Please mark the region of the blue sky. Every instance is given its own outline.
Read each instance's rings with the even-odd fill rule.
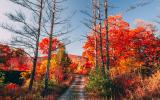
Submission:
[[[78,41],[71,44],[66,47],[68,53],[74,54],[81,55],[83,49],[82,48],[83,43],[85,40],[85,38],[81,35],[85,35],[88,31],[89,33],[89,29],[80,22],[85,20],[83,19],[88,17],[79,11],[87,9],[89,10],[91,0],[68,0],[65,5],[68,7],[67,11],[63,16],[71,14],[72,12],[76,11],[76,14],[72,17],[71,22],[73,28],[77,28],[74,31],[67,35],[67,37],[69,36],[71,40],[76,40],[83,39],[80,41]],[[160,11],[160,1],[158,0],[109,0],[109,2],[112,6],[113,5],[117,7],[113,9],[110,8],[109,10],[109,14],[119,14],[119,13],[124,11],[130,6],[140,2],[141,1],[154,1],[151,3],[143,7],[139,7],[129,12],[124,13],[122,14],[125,20],[130,23],[132,27],[134,26],[133,23],[135,19],[142,19],[149,22],[154,22],[152,21],[156,20],[156,16],[160,15],[159,13]],[[6,17],[5,18],[4,13],[9,12],[13,12],[16,10],[14,9],[19,9],[19,7],[14,5],[7,0],[0,0],[0,23],[8,21]],[[12,35],[13,34],[0,28],[0,42],[9,42],[11,39]]]

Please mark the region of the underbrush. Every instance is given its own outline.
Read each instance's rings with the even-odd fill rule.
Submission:
[[[112,87],[111,81],[108,80],[103,78],[100,70],[91,70],[88,77],[88,82],[86,86],[86,89],[88,93],[88,95],[101,96],[110,96],[111,94],[111,85]]]
[[[130,75],[130,78],[129,75],[127,77],[123,76],[122,76],[118,78],[113,80],[115,91],[114,90],[113,94],[115,97],[130,99],[135,99],[133,100],[141,99],[160,98],[160,91],[159,93],[160,85],[160,71],[158,71],[151,75],[151,76],[143,78],[140,74],[139,76],[134,74]]]
[[[111,81],[105,80],[103,78],[100,72],[101,71],[98,71],[92,70],[89,75],[88,77],[88,81],[86,87],[86,89],[89,95],[94,96],[99,96],[103,97],[112,96],[112,97],[114,100],[118,99],[122,100],[126,99],[127,100],[141,100],[155,99],[160,98],[160,71],[158,70],[150,76],[146,77],[143,77],[143,75],[136,73],[131,73],[123,74],[113,78],[112,79]],[[112,89],[112,91],[109,90]]]
[[[66,80],[64,80],[60,83],[58,84],[53,80],[49,80],[48,88],[47,92],[48,93],[44,96],[42,92],[43,92],[44,88],[44,80],[36,80],[33,85],[32,91],[28,91],[28,88],[30,80],[29,79],[25,80],[25,83],[21,86],[18,85],[13,83],[4,84],[0,89],[0,100],[16,100],[14,99],[19,100],[52,100],[58,98],[69,86],[71,84],[72,78],[71,76],[68,76]]]

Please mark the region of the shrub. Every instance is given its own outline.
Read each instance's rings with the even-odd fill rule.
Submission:
[[[56,84],[56,79],[52,79],[48,81],[48,87],[49,89],[53,89],[53,88]]]
[[[155,72],[157,73],[151,74],[153,75],[149,77],[144,80],[144,84],[146,92],[146,95],[150,95],[153,96],[151,95],[156,94],[160,95],[159,91],[160,87],[160,71]]]
[[[0,87],[3,87],[4,85],[4,73],[2,72],[0,72]]]
[[[114,96],[118,97],[122,97],[122,96],[126,98],[131,99],[132,96],[135,95],[133,96],[138,95],[136,96],[140,95],[142,96],[145,94],[142,92],[145,92],[141,89],[143,89],[142,86],[143,88],[142,78],[136,74],[125,74],[127,75],[122,75],[117,77],[113,79],[113,88],[114,86],[113,91]]]
[[[10,83],[6,85],[5,88],[8,89],[12,90],[18,87],[19,86],[13,83]]]
[[[139,61],[134,58],[127,58],[125,59],[119,59],[119,62],[118,60],[117,65],[113,66],[110,70],[110,74],[111,78],[114,78],[115,77],[124,75],[129,74],[135,72],[140,69],[141,69],[143,63]]]
[[[59,68],[55,68],[55,72],[54,73],[55,79],[58,84],[62,82],[64,78],[64,74],[62,68],[63,67],[57,67]]]
[[[154,98],[159,98],[160,92],[159,93],[160,85],[160,71],[158,71],[156,72],[149,77],[147,77],[144,79],[143,80],[142,76],[135,73],[130,74],[122,75],[118,77],[113,79],[114,92],[113,93],[117,98],[121,97],[129,99],[134,99],[134,100],[146,98],[144,99],[150,99],[151,97]]]
[[[22,91],[21,91],[19,86],[18,85],[13,83],[8,83],[10,84],[6,84],[4,88],[4,92],[3,90],[4,94],[5,95],[13,97],[16,97],[20,95]]]
[[[74,73],[78,66],[78,64],[73,62],[72,62],[69,67],[70,72]]]
[[[21,77],[19,78],[26,80],[30,78],[30,74],[32,73],[29,72],[24,72],[20,73]]]
[[[111,89],[110,91],[111,85],[111,81],[108,80],[103,78],[100,70],[91,70],[88,77],[88,82],[86,87],[87,91],[97,95],[110,96],[111,94]]]

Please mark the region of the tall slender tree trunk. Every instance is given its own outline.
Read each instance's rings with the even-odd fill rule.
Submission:
[[[109,34],[108,27],[108,0],[104,0],[104,11],[105,9],[104,14],[105,12],[104,16],[105,14],[106,26],[105,24],[106,32],[106,67],[107,77],[109,81],[110,82],[111,82],[110,75],[110,62],[109,49],[109,37],[108,32]],[[111,85],[109,85],[109,89],[111,93],[111,95],[107,97],[109,100],[112,100],[112,89]]]
[[[39,24],[38,29],[37,37],[36,44],[36,48],[34,53],[33,66],[31,77],[30,83],[29,86],[29,90],[32,90],[33,83],[36,70],[37,63],[38,55],[39,51],[38,53],[39,47],[39,41],[41,30],[42,17],[43,5],[43,0],[41,0],[40,3],[40,10],[39,15],[40,13],[39,17],[39,21],[38,24],[39,22],[38,26]]]
[[[99,24],[100,26],[100,31],[99,35],[100,39],[100,49],[101,63],[101,71],[104,78],[106,79],[105,67],[104,63],[103,50],[102,38],[102,34],[101,29],[102,28],[101,25],[101,20]]]
[[[51,27],[49,37],[49,43],[48,54],[48,58],[46,70],[45,83],[45,90],[49,89],[48,88],[49,72],[49,70],[51,58],[52,54],[51,55],[52,51],[52,44],[53,32],[55,21],[55,12],[56,6],[55,8],[56,4],[55,5],[56,1],[57,0],[53,0],[53,9],[51,10],[54,10],[50,12],[52,12],[51,25]]]
[[[95,60],[96,69],[98,70],[99,69],[98,64],[98,51],[97,53],[98,49],[98,44],[97,33],[95,33],[95,47],[96,45],[95,50],[95,58],[96,62]]]
[[[106,26],[106,70],[108,78],[110,77],[109,74],[110,76],[109,72],[110,68],[110,63],[109,50],[109,43],[108,30],[108,0],[104,0],[105,16],[106,23],[105,28]]]
[[[98,69],[98,54],[97,56],[98,52],[97,54],[98,47],[97,43],[98,45],[97,35],[96,25],[97,13],[96,15],[97,10],[96,5],[97,7],[97,1],[96,0],[92,0],[92,5],[93,9],[92,7],[93,11],[93,28],[95,41],[95,67],[97,71]]]
[[[100,0],[98,2],[98,7],[99,5],[98,10],[98,17],[100,21],[99,22],[99,31],[100,45],[100,49],[101,63],[101,71],[104,78],[106,79],[105,68],[104,63],[103,50],[102,36],[101,28],[102,28],[101,18],[101,14],[100,11],[101,13],[100,8],[101,8],[100,5]]]

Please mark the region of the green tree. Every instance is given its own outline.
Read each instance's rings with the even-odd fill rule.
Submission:
[[[59,48],[56,56],[57,61],[58,65],[60,65],[63,69],[64,73],[68,72],[67,71],[67,67],[71,64],[71,60],[66,52],[65,47],[66,46],[63,46]]]

